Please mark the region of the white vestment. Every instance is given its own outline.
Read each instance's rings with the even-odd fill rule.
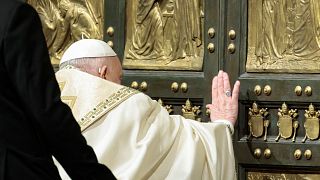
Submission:
[[[100,163],[105,164],[114,174],[119,179],[137,180],[144,179],[187,179],[198,180],[202,179],[219,180],[231,180],[236,179],[235,162],[231,135],[230,130],[225,123],[218,122],[214,123],[202,123],[192,120],[186,119],[178,115],[169,115],[166,110],[161,105],[144,94],[130,88],[122,86],[74,69],[64,69],[57,72],[56,76],[61,89],[61,99],[70,106],[76,119],[78,122],[89,145],[92,146]],[[58,165],[58,168],[63,179],[69,179],[62,167]]]

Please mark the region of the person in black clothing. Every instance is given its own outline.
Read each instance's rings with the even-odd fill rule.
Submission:
[[[60,99],[60,91],[51,66],[44,36],[42,30],[40,20],[36,11],[29,5],[21,1],[15,0],[0,0],[0,81],[1,85],[0,92],[0,180],[22,179],[25,180],[42,180],[61,179],[52,159],[52,155],[58,160],[72,179],[78,180],[83,179],[87,180],[96,179],[115,179],[111,172],[106,166],[99,164],[92,148],[88,146],[85,139],[81,134],[80,129],[71,112],[67,105],[63,104]]]

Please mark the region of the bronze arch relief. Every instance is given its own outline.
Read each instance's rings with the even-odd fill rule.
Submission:
[[[248,51],[246,68],[248,72],[281,72],[304,73],[320,73],[320,0],[248,0]]]
[[[280,180],[318,180],[320,177],[320,175],[318,174],[305,174],[301,173],[297,174],[281,173],[272,173],[254,172],[248,172],[247,177],[248,180],[271,180],[275,179]]]
[[[52,64],[54,65],[59,64],[62,55],[66,49],[70,45],[74,42],[83,38],[93,38],[102,39],[103,35],[102,31],[103,25],[103,8],[104,0],[27,0],[27,2],[35,8],[39,14],[42,22],[43,29],[46,39]]]
[[[203,25],[204,19],[203,4],[203,0],[128,0],[126,3],[126,10],[127,14],[126,19],[126,41],[125,54],[123,64],[124,68],[129,69],[144,69],[167,70],[201,70],[203,62]]]

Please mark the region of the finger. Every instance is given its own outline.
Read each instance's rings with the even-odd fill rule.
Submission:
[[[218,85],[218,78],[219,77],[215,76],[212,81],[212,104],[213,104],[217,103],[218,89],[217,91]]]
[[[225,96],[224,92],[223,79],[223,72],[221,69],[218,74],[218,97],[220,98],[224,98],[224,94]],[[219,101],[219,103],[223,103],[221,102]]]
[[[223,79],[224,93],[227,91],[231,91],[230,83],[228,74],[225,72],[223,74]]]
[[[240,90],[240,81],[236,81],[234,85],[233,91],[232,94],[232,102],[233,104],[238,103],[239,94]]]
[[[215,107],[211,104],[207,104],[206,107],[207,109],[211,109]]]

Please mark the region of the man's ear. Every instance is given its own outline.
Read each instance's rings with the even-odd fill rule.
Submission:
[[[108,71],[107,67],[108,66],[104,65],[103,66],[99,68],[99,77],[103,78],[104,80],[106,78]]]

